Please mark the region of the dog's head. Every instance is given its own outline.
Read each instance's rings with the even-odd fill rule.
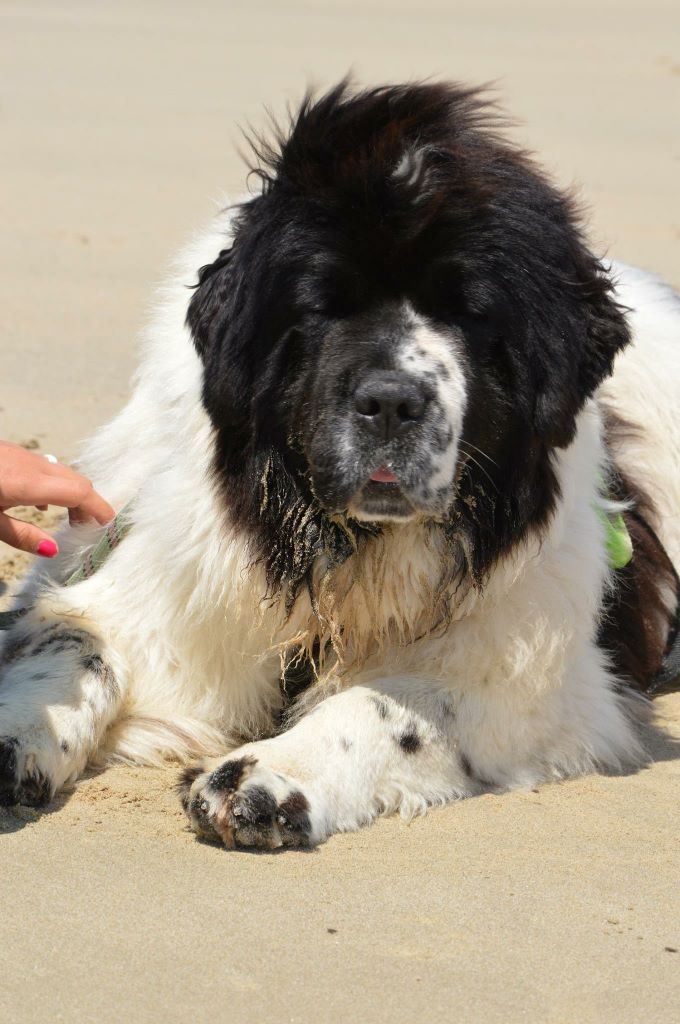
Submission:
[[[262,193],[239,208],[232,245],[200,273],[187,319],[205,367],[204,402],[218,433],[217,465],[235,520],[249,530],[269,564],[272,583],[302,579],[312,556],[339,544],[335,556],[346,552],[338,538],[377,528],[373,524],[423,517],[468,534],[466,547],[478,572],[531,526],[546,519],[556,490],[549,453],[573,440],[577,413],[611,367],[614,355],[627,339],[626,327],[602,267],[584,245],[571,202],[549,185],[525,155],[497,136],[494,114],[476,92],[442,84],[386,87],[353,94],[344,83],[317,101],[305,100],[286,135],[259,147]],[[283,535],[294,547],[279,558]],[[270,566],[272,549],[280,563]]]

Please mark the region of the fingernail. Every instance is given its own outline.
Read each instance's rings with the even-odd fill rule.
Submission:
[[[58,554],[58,546],[52,539],[46,539],[41,541],[36,550],[38,555],[48,558],[52,558]]]

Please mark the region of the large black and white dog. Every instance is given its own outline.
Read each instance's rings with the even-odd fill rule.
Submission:
[[[180,797],[195,830],[233,846],[309,845],[398,809],[406,817],[453,799],[643,761],[638,723],[675,620],[680,542],[680,301],[664,284],[636,270],[603,267],[584,243],[572,203],[552,187],[526,156],[498,136],[495,118],[475,91],[440,84],[387,87],[356,93],[344,84],[317,100],[304,101],[287,134],[259,148],[261,192],[227,211],[186,250],[157,307],[131,402],[91,443],[84,464],[99,489],[120,508],[132,501],[133,529],[94,576],[68,589],[60,585],[96,537],[90,527],[65,532],[50,580],[36,570],[16,603],[33,607],[5,639],[0,694],[0,777],[4,802],[42,804],[98,757],[146,761],[216,757],[185,769]],[[615,572],[608,557],[606,514],[623,508],[634,545],[633,561]]]

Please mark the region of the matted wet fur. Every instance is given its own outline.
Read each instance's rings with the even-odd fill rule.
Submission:
[[[501,119],[479,91],[446,84],[389,86],[359,92],[343,83],[317,100],[310,96],[272,142],[256,140],[258,193],[225,210],[185,251],[159,299],[130,403],[89,445],[83,467],[117,508],[132,502],[132,530],[94,577],[67,589],[60,585],[98,534],[86,526],[64,532],[55,565],[36,569],[16,603],[33,605],[6,639],[0,679],[0,786],[5,802],[43,803],[91,761],[214,758],[189,765],[180,782],[182,805],[198,834],[236,847],[308,846],[396,809],[406,817],[451,799],[645,761],[636,723],[647,704],[640,697],[660,663],[676,607],[675,574],[680,558],[679,299],[647,274],[603,265],[588,249],[573,202],[549,183],[530,158],[503,138]],[[608,563],[603,512],[624,511],[635,544],[632,565],[614,574]],[[612,430],[616,418],[630,421],[630,431]]]

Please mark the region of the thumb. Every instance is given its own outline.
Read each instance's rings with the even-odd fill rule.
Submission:
[[[0,540],[11,546],[20,550],[50,558],[58,554],[58,547],[55,541],[45,532],[34,525],[11,517],[4,513],[0,513]]]

